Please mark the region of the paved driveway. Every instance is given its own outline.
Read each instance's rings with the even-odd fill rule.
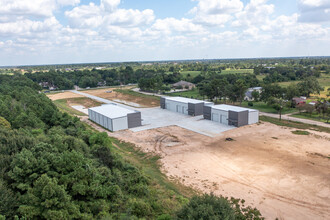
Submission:
[[[208,120],[203,119],[203,116],[196,116],[194,117],[178,113],[172,112],[168,110],[157,107],[156,108],[138,109],[141,111],[142,119],[142,124],[143,126],[130,129],[134,132],[151,129],[162,127],[171,126],[175,125],[207,136],[213,137],[220,134],[225,131],[236,128],[232,126],[225,125]]]

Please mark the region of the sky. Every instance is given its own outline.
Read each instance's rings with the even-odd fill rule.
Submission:
[[[312,56],[330,56],[330,0],[0,0],[0,66],[21,65],[109,62],[199,59],[251,58],[268,57]]]

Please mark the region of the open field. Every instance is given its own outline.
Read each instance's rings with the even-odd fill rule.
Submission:
[[[190,75],[190,77],[194,78],[195,77],[201,73],[201,71],[183,71],[180,73],[184,76],[182,77],[187,77],[188,75],[189,73]]]
[[[267,219],[325,219],[330,211],[330,150],[329,146],[330,134],[310,130],[304,135],[292,134],[298,129],[282,127],[265,122],[239,128],[225,132],[220,136],[213,138],[198,134],[176,126],[165,127],[141,132],[123,131],[108,134],[125,141],[133,143],[140,149],[145,152],[153,153],[160,156],[161,167],[164,173],[172,180],[178,180],[185,185],[202,192],[211,192],[220,195],[245,199],[248,205],[256,206]],[[232,137],[234,141],[225,141],[226,137]],[[92,125],[102,131],[96,124]]]
[[[87,109],[88,108],[99,106],[104,103],[99,102],[89,98],[83,97],[77,97],[79,98],[74,98],[58,99],[52,102],[54,102],[54,103],[61,111],[66,112],[72,115],[82,116],[87,115],[79,111],[72,107],[73,106],[81,106]]]
[[[81,97],[85,97],[83,96],[78,94],[72,93],[74,92],[66,91],[68,92],[64,92],[52,94],[47,94],[47,97],[51,99],[53,101],[61,99],[76,98]]]
[[[327,120],[321,117],[321,115],[315,112],[311,114],[303,112],[302,113],[298,113],[290,115],[290,116],[298,118],[308,119],[322,122],[327,122]]]
[[[121,89],[115,88],[107,89],[87,90],[83,92],[85,93],[99,97],[110,100],[116,102],[128,105],[134,107],[154,107],[159,106],[159,97],[154,96],[150,96],[142,94],[129,90],[132,87],[129,87]]]
[[[253,74],[253,71],[255,70],[251,69],[225,69],[227,70],[223,70],[222,69],[221,74],[237,74],[235,73],[240,74],[245,74],[243,73]]]
[[[268,105],[264,102],[253,102],[253,106],[249,106],[247,101],[243,101],[242,103],[242,107],[250,108],[259,110],[259,111],[268,113],[272,113],[276,114],[278,113],[277,110],[272,107]],[[297,112],[298,110],[294,108],[290,108],[284,107],[282,111],[282,114],[285,114]]]
[[[197,99],[201,99],[203,98],[199,93],[198,89],[193,89],[195,90],[184,91],[180,92],[166,93],[167,96],[179,96],[184,97]]]

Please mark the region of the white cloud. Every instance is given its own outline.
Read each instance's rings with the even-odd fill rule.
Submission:
[[[70,11],[66,11],[65,14],[69,21],[70,26],[73,28],[93,28],[100,27],[105,28],[109,25],[116,26],[128,27],[132,27],[143,26],[149,24],[154,21],[155,17],[153,11],[149,9],[143,10],[144,11],[129,9],[118,9],[117,7],[120,2],[119,0],[103,0],[100,5],[95,5],[93,2],[88,5],[84,5],[78,6],[74,8]]]
[[[205,31],[203,27],[200,25],[195,24],[189,19],[187,19],[183,18],[179,20],[174,18],[166,18],[164,19],[157,19],[155,23],[153,24],[152,29],[152,30],[159,31],[165,34],[170,34],[174,32],[185,33],[201,33]]]
[[[55,17],[52,17],[48,18],[43,21],[36,21],[28,20],[28,19],[11,22],[5,23],[0,23],[0,36],[10,36],[15,35],[16,37],[19,36],[29,36],[34,33],[38,33],[47,32],[57,29],[61,26],[58,22]]]
[[[223,1],[215,0],[195,0],[198,1],[198,5],[191,10],[190,13],[195,15],[194,20],[195,23],[210,26],[223,26],[229,21],[233,18],[232,14],[241,11],[243,7],[243,3],[239,0],[221,0]]]
[[[269,17],[274,11],[274,5],[272,4],[267,4],[267,0],[251,0],[245,7],[243,11],[236,13],[236,19],[232,24],[233,26],[238,27],[246,26],[261,25],[266,23],[269,21]]]
[[[81,0],[1,0],[0,3],[0,16],[2,17],[8,15],[12,15],[11,19],[15,18],[14,16],[24,16],[45,17],[49,17],[53,16],[53,11],[59,7],[62,6],[70,5],[74,5],[78,4]]]
[[[330,20],[330,1],[328,0],[298,0],[298,7],[300,11],[299,21],[302,22],[308,22],[312,23],[319,22],[329,22]]]

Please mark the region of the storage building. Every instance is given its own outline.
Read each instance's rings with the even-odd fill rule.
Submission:
[[[125,129],[141,126],[141,112],[128,109],[118,106],[114,104],[106,104],[108,105],[103,105],[98,107],[94,107],[89,109],[88,110],[89,119],[109,130],[112,131],[124,130]]]
[[[193,116],[203,115],[203,108],[204,106],[213,105],[213,103],[200,100],[193,99],[181,97],[161,97],[160,102],[160,104],[161,108],[180,113]]]
[[[236,126],[236,127],[240,127],[245,125],[257,123],[259,120],[259,111],[254,109],[245,108],[234,106],[222,104],[220,105],[208,106],[204,106],[204,110],[203,115],[205,120],[206,119],[211,120],[222,124]]]

